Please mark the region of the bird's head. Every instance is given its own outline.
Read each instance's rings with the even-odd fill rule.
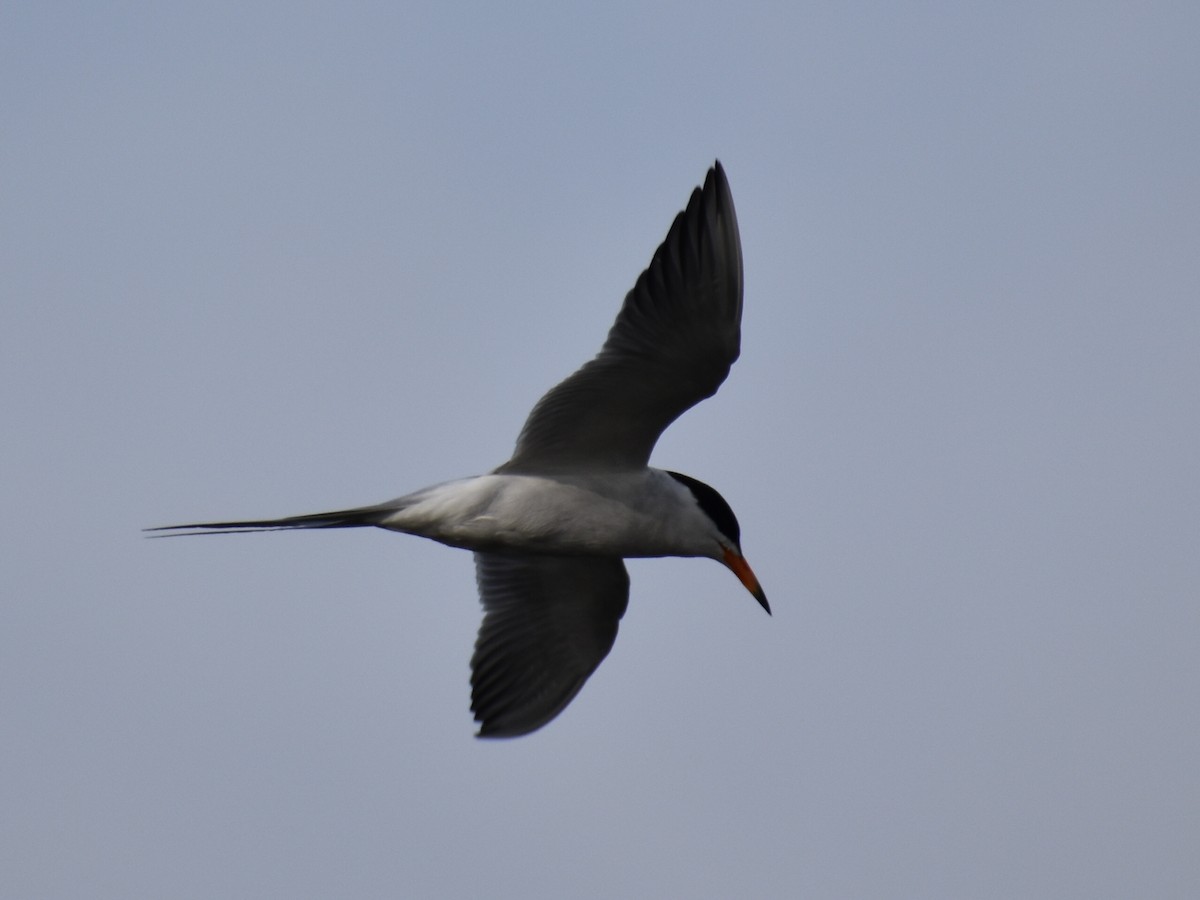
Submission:
[[[732,571],[769,615],[771,611],[766,596],[751,568],[742,554],[740,546],[740,526],[730,506],[714,488],[692,477],[671,471],[667,473],[691,493],[700,509],[714,525],[718,535],[719,549],[715,549],[711,555]]]

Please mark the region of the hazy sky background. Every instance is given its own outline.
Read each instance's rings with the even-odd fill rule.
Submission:
[[[1192,898],[1200,895],[1200,12],[1196,3],[619,4],[587,9],[568,4],[7,3],[0,10],[0,503],[0,895],[13,898],[428,897]],[[730,574],[708,560],[633,561],[631,604],[612,654],[569,709],[541,733],[506,743],[473,739],[467,668],[479,616],[470,555],[414,538],[367,530],[146,541],[139,528],[207,518],[277,516],[372,502],[502,463],[532,402],[596,350],[624,295],[715,156],[728,168],[747,266],[743,354],[722,391],[667,432],[654,461],[713,483],[740,514],[746,551],[776,610],[768,619]]]

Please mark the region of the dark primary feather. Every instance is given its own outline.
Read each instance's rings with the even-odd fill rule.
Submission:
[[[646,465],[660,433],[687,409],[716,392],[739,353],[743,286],[741,247],[731,192],[719,161],[708,173],[703,188],[697,188],[626,299],[599,354],[543,397],[530,414],[519,436],[513,458],[498,471],[525,472],[637,468]]]
[[[622,559],[602,557],[561,557],[476,553],[477,580],[485,613],[472,659],[472,711],[480,724],[479,737],[511,737],[529,733],[549,722],[565,708],[612,648],[628,599],[629,579]]]

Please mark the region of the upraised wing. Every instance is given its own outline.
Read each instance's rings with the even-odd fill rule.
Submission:
[[[739,354],[743,287],[742,259],[739,234],[731,193],[719,161],[708,172],[703,187],[695,189],[685,210],[678,214],[665,239],[627,297],[598,355],[544,396],[533,409],[520,434],[513,457],[498,470],[515,473],[583,470],[618,470],[645,467],[660,433],[687,409],[716,392]]]

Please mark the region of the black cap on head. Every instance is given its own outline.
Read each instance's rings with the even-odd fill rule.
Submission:
[[[688,488],[696,499],[699,506],[714,523],[723,536],[732,541],[734,547],[740,548],[740,526],[730,506],[714,488],[692,477],[668,470],[669,475]]]

